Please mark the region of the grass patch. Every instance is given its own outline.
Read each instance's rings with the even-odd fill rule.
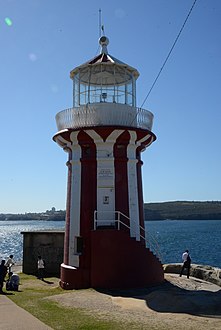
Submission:
[[[19,292],[13,292],[13,295],[9,295],[8,297],[19,306],[26,310],[46,324],[56,330],[63,330],[80,329],[84,330],[99,329],[105,330],[130,329],[137,329],[131,323],[124,324],[120,322],[100,320],[94,316],[89,315],[83,310],[72,307],[64,307],[57,303],[45,298],[55,295],[67,293],[59,287],[59,280],[56,278],[48,278],[47,283],[41,281],[30,275],[20,274],[20,280],[21,284],[19,288]],[[73,293],[76,290],[72,290]]]

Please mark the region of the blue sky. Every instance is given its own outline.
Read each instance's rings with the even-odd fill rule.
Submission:
[[[66,197],[67,155],[51,140],[56,131],[55,116],[57,112],[72,106],[72,82],[68,74],[73,68],[94,57],[98,52],[99,22],[99,8],[102,8],[102,22],[105,28],[105,33],[110,39],[108,50],[110,54],[138,69],[140,73],[137,83],[137,107],[142,104],[174,41],[193,3],[193,0],[139,0],[135,1],[115,0],[111,1],[37,0],[0,0],[0,84],[1,88],[0,107],[1,120],[0,139],[1,160],[0,165],[0,213],[40,212],[50,208],[65,209]],[[158,139],[142,154],[143,166],[143,186],[145,202],[157,202],[175,200],[221,200],[221,90],[221,2],[217,0],[198,0],[180,37],[158,81],[143,108],[150,110],[155,116],[153,130]]]

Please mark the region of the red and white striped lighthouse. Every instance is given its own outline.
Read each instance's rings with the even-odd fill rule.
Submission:
[[[102,36],[99,40],[101,51],[99,55],[86,63],[77,67],[71,71],[70,76],[73,81],[73,107],[59,112],[56,116],[56,120],[58,131],[52,139],[69,154],[67,165],[68,169],[66,222],[64,249],[64,261],[61,267],[61,287],[65,289],[71,289],[92,287],[107,288],[118,288],[141,287],[162,282],[164,277],[161,263],[147,246],[145,237],[141,169],[142,165],[141,154],[156,138],[152,131],[153,114],[147,110],[136,107],[136,80],[139,75],[137,70],[108,54],[107,47],[109,41],[106,36]]]

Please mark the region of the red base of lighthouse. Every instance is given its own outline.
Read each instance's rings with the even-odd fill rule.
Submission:
[[[75,269],[63,266],[61,268],[61,287],[65,289],[78,289],[91,287],[95,288],[112,289],[120,289],[144,287],[158,284],[164,281],[164,274],[162,265],[156,256],[148,249],[144,246],[142,242],[136,240],[129,237],[125,231],[118,231],[114,229],[110,229],[108,230],[97,230],[91,232],[91,265],[90,269],[85,269],[81,268]]]
[[[74,289],[82,289],[91,287],[90,282],[90,274],[89,270],[85,269],[81,269],[72,267],[73,268],[66,267],[63,263],[61,266],[61,276],[60,285],[63,289],[67,290]]]

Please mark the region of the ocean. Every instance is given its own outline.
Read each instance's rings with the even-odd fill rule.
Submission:
[[[161,259],[162,263],[177,263],[182,262],[181,256],[184,251],[188,249],[192,259],[192,263],[197,264],[208,265],[221,268],[221,220],[167,220],[163,221],[146,221],[147,236],[149,232],[158,243],[160,249]]]
[[[65,225],[65,221],[26,221],[28,220],[22,221],[0,221],[0,259],[7,259],[10,254],[14,255],[14,261],[18,262],[22,261],[23,255],[23,236],[20,232],[26,231],[30,231],[52,229],[57,230],[64,229]]]
[[[158,243],[162,263],[177,263],[181,262],[181,256],[184,250],[188,249],[190,252],[192,263],[212,266],[221,268],[221,221],[217,220],[209,220],[205,221],[195,220],[168,220],[164,221],[146,221],[145,226],[147,234],[147,238],[153,237]],[[23,235],[21,235],[21,231],[28,231],[50,229],[59,230],[65,228],[65,221],[0,221],[0,259],[7,258],[10,254],[14,254],[14,259],[18,262],[22,261],[23,245]]]

